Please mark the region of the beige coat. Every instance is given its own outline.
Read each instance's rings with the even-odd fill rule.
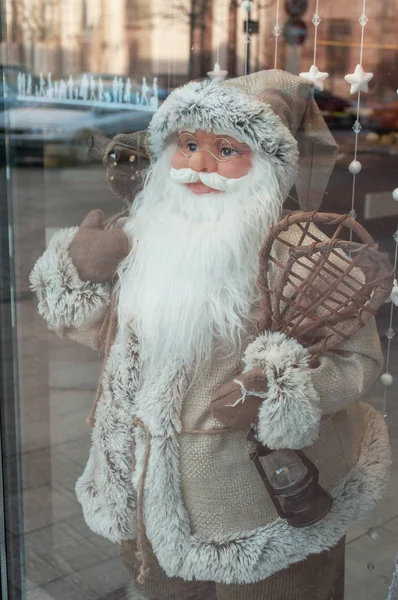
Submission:
[[[156,381],[149,381],[140,365],[138,340],[133,332],[128,337],[117,334],[105,367],[88,462],[76,488],[87,524],[96,532],[117,543],[135,538],[137,522],[137,493],[146,533],[158,560],[167,575],[229,583],[245,583],[260,580],[311,554],[333,547],[344,534],[348,525],[363,516],[379,499],[387,481],[390,458],[387,434],[383,418],[371,407],[358,401],[378,376],[383,361],[375,323],[373,319],[347,342],[324,355],[318,368],[309,369],[307,352],[296,342],[266,334],[250,344],[245,353],[225,359],[225,348],[216,349],[210,370],[202,373],[192,386],[189,373],[182,370],[171,381],[160,374]],[[293,528],[279,518],[249,455],[252,449],[245,430],[224,429],[210,414],[210,401],[217,386],[229,381],[240,369],[262,366],[268,376],[271,394],[260,410],[259,430],[262,441],[279,448],[285,440],[288,447],[302,447],[320,471],[320,483],[331,492],[334,502],[331,512],[320,522],[302,529]],[[59,231],[32,271],[31,283],[39,298],[39,311],[53,329],[79,339],[88,345],[95,346],[99,327],[110,302],[110,284],[82,283],[68,255],[68,248],[76,228]],[[270,422],[271,410],[277,410],[277,418]],[[277,251],[280,257],[285,250],[282,244]],[[132,440],[135,447],[135,461],[132,460]]]

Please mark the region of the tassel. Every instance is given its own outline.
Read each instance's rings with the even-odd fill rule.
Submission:
[[[149,568],[147,567],[146,567],[145,563],[141,563],[139,574],[137,578],[137,583],[141,586],[143,586],[145,582],[145,580],[149,572]]]

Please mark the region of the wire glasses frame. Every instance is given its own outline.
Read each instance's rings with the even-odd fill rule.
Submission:
[[[232,146],[231,142],[225,138],[217,138],[211,146],[211,149],[207,148],[201,148],[194,135],[190,133],[181,133],[178,139],[178,146],[181,153],[188,157],[192,157],[197,152],[201,150],[205,150],[219,162],[226,162],[235,157],[238,153]]]

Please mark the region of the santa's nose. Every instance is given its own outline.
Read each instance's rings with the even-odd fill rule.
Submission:
[[[193,170],[197,172],[213,172],[217,171],[217,160],[206,150],[199,150],[190,156],[189,166]]]

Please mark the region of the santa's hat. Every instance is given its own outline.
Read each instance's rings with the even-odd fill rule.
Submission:
[[[274,166],[280,183],[282,193],[285,197],[294,183],[296,187],[300,208],[305,211],[318,209],[333,169],[338,148],[314,99],[313,86],[298,76],[279,70],[268,70],[222,82],[192,82],[172,92],[155,114],[149,126],[149,147],[154,158],[158,157],[175,134],[185,128],[192,128],[228,134],[249,145],[253,151],[266,154]]]

